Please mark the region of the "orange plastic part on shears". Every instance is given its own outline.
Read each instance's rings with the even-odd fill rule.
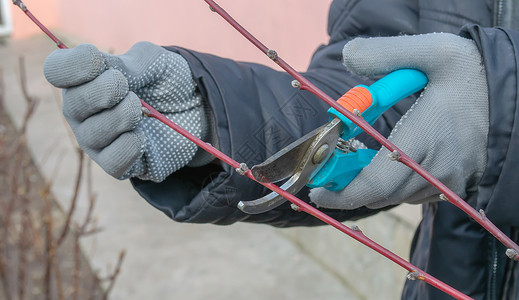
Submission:
[[[337,102],[342,106],[349,111],[353,113],[355,109],[359,110],[362,114],[373,102],[372,96],[369,90],[362,86],[356,86],[343,95]]]

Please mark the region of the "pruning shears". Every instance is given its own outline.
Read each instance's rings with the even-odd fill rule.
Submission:
[[[251,168],[251,172],[259,182],[272,183],[288,179],[281,187],[290,193],[295,194],[306,185],[312,188],[321,187],[334,191],[342,190],[354,179],[361,170],[371,162],[377,151],[370,149],[356,149],[351,140],[363,130],[334,108],[329,108],[328,113],[331,119],[328,123],[316,129],[290,144],[263,162]],[[336,102],[354,114],[363,118],[371,125],[388,109],[401,100],[410,95],[423,89],[428,81],[426,75],[415,69],[400,69],[389,74],[369,86],[359,85],[351,89]],[[257,214],[273,209],[285,202],[285,198],[274,192],[261,198],[250,201],[241,201],[238,205],[239,209],[246,213]]]

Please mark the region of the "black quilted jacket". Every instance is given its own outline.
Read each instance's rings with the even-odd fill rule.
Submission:
[[[348,73],[341,64],[341,50],[347,41],[357,36],[388,36],[437,32],[457,33],[475,40],[483,56],[488,76],[490,123],[488,142],[488,163],[477,192],[469,195],[467,201],[477,209],[484,209],[488,217],[513,239],[518,241],[519,213],[519,158],[518,59],[519,33],[512,29],[519,29],[519,1],[507,0],[334,0],[330,8],[328,30],[330,37],[329,44],[318,48],[305,75],[333,98],[337,98],[349,89],[365,80]],[[220,150],[241,162],[245,162],[250,166],[262,161],[289,143],[327,121],[327,106],[308,93],[292,89],[290,76],[261,65],[238,62],[171,46],[170,50],[180,53],[187,59],[204,98],[208,100],[215,114]],[[448,203],[438,202],[423,205],[423,218],[413,240],[411,262],[431,274],[470,296],[479,299],[518,299],[519,268],[504,255],[505,250],[495,239],[458,209]],[[297,213],[285,205],[264,214],[248,216],[236,209],[237,201],[256,199],[267,192],[264,188],[239,175],[231,167],[213,164],[199,168],[183,168],[160,184],[132,179],[133,186],[150,203],[176,221],[221,224],[229,224],[239,221],[265,223],[281,227],[301,225],[310,226],[322,223],[303,213]],[[408,281],[402,295],[403,299],[450,299],[447,295],[419,281]],[[412,97],[401,102],[379,119],[374,127],[387,136],[394,125],[413,101]],[[354,211],[324,210],[339,220],[353,220],[379,212],[361,208]],[[358,137],[371,148],[378,148],[377,143],[366,136]],[[297,195],[308,200],[308,190],[303,190]]]

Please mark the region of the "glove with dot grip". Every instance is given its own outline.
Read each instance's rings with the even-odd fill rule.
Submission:
[[[209,114],[203,103],[186,60],[179,55],[147,42],[136,43],[126,54],[116,56],[101,52],[92,45],[84,44],[72,49],[57,50],[50,54],[44,65],[44,72],[48,81],[55,86],[63,89],[63,113],[72,129],[80,147],[110,175],[120,179],[132,177],[159,182],[175,171],[190,163],[201,165],[209,161],[208,157],[203,157],[196,162],[191,162],[197,151],[197,146],[173,130],[153,118],[143,118],[139,98],[146,102],[177,124],[199,138],[207,138],[209,131],[207,119]]]

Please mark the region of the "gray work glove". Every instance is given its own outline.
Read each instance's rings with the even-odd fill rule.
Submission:
[[[401,119],[392,131],[389,140],[406,153],[434,176],[440,180],[462,198],[469,192],[475,190],[486,165],[488,122],[488,99],[486,75],[481,56],[474,42],[452,34],[437,34],[366,39],[362,38],[354,39],[345,46],[343,53],[345,65],[351,72],[369,77],[388,73],[401,68],[413,68],[423,71],[429,79],[429,83],[418,100]],[[342,191],[332,192],[322,188],[311,190],[310,199],[321,207],[344,209],[353,209],[363,206],[374,209],[404,202],[413,203],[421,203],[438,199],[439,191],[410,169],[402,164],[388,159],[389,151],[383,147],[365,169]]]
[[[63,112],[74,133],[80,147],[109,174],[120,179],[133,177],[160,182],[169,175],[190,162],[197,151],[197,146],[155,119],[142,117],[140,98],[162,113],[170,119],[196,136],[202,139],[207,126],[205,112],[188,64],[181,56],[150,43],[142,42],[134,45],[127,53],[117,56],[102,53],[92,45],[84,44],[72,49],[53,51],[45,61],[44,72],[48,81],[55,86],[63,89]]]

